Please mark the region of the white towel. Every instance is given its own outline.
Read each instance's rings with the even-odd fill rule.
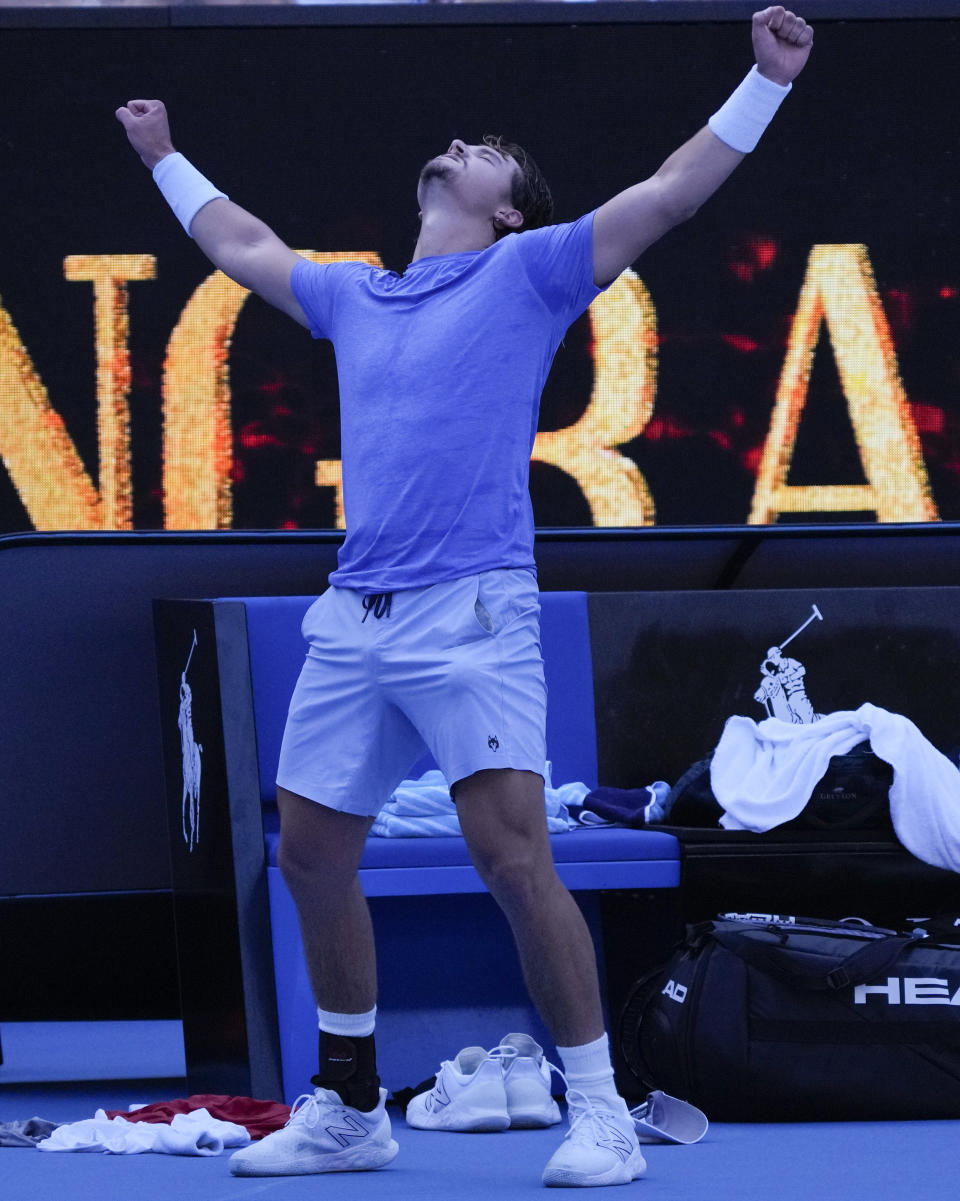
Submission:
[[[122,1154],[138,1154],[148,1152],[200,1156],[220,1155],[226,1148],[247,1146],[252,1138],[243,1126],[213,1118],[204,1107],[187,1113],[175,1115],[170,1123],[132,1122],[120,1116],[108,1119],[104,1110],[97,1110],[94,1118],[58,1126],[48,1138],[37,1144],[37,1150]]]
[[[712,791],[726,812],[720,823],[724,828],[764,831],[796,817],[802,811],[834,755],[843,754],[867,739],[876,755],[894,768],[890,797],[891,820],[898,838],[915,857],[935,866],[960,872],[960,770],[927,740],[911,720],[866,703],[856,710],[831,713],[814,723],[793,725],[771,717],[758,724],[748,717],[736,716],[728,719],[711,763]]]

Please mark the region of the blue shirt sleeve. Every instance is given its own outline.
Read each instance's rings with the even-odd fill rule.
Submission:
[[[332,322],[337,293],[347,273],[363,265],[354,263],[337,263],[322,265],[300,259],[293,267],[290,279],[291,288],[308,320],[311,332],[315,338],[330,338],[332,334]]]
[[[596,286],[593,280],[593,211],[572,223],[549,226],[516,235],[516,251],[530,283],[552,313],[571,322],[582,313],[603,289]]]

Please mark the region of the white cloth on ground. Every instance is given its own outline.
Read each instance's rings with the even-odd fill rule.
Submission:
[[[893,768],[890,802],[891,819],[898,839],[916,857],[934,866],[960,872],[960,772],[955,764],[933,746],[910,719],[866,703],[854,711],[837,711],[809,724],[792,724],[770,717],[759,723],[741,715],[728,718],[711,763],[711,784],[715,797],[726,812],[720,823],[725,828],[762,832],[792,819],[802,811],[834,755],[844,754],[866,739],[877,756]]]
[[[252,1140],[245,1127],[215,1118],[203,1107],[185,1114],[176,1114],[170,1123],[132,1122],[120,1116],[109,1119],[103,1109],[98,1109],[94,1118],[58,1126],[49,1137],[37,1144],[37,1150],[124,1154],[138,1154],[147,1152],[199,1156],[219,1155],[227,1148],[247,1146]]]
[[[433,769],[416,780],[404,780],[377,816],[371,829],[372,835],[388,837],[436,836],[461,836],[461,831],[455,805],[450,795],[449,786],[439,770]],[[548,829],[550,833],[566,832],[579,824],[570,817],[568,806],[579,805],[590,790],[586,784],[574,782],[553,789],[550,778],[551,766],[549,762],[545,766],[545,799]]]

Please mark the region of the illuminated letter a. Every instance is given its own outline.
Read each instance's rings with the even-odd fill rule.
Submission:
[[[779,513],[874,511],[879,522],[936,520],[938,516],[931,494],[916,430],[899,376],[892,338],[877,292],[866,248],[859,244],[814,245],[796,311],[767,440],[763,449],[749,523],[772,524]],[[826,485],[792,486],[787,483],[799,423],[807,398],[812,362],[821,327],[826,324],[867,484],[859,485]]]

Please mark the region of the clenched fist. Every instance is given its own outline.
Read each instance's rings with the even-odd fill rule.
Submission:
[[[164,104],[158,100],[144,100],[136,99],[117,109],[115,115],[124,127],[130,142],[148,168],[152,169],[161,159],[174,152],[170,135],[169,122]]]
[[[774,82],[783,85],[791,83],[803,68],[809,56],[813,42],[813,29],[804,19],[780,6],[771,6],[753,15],[752,37],[757,66],[760,73]]]

